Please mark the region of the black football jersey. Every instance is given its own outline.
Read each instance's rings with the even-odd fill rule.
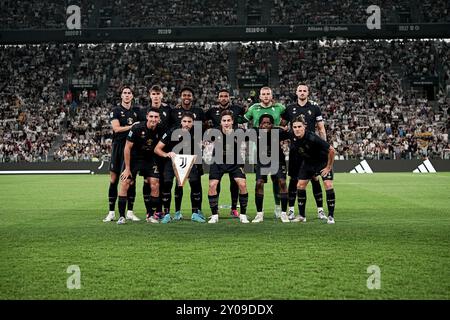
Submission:
[[[245,114],[244,110],[245,109],[240,106],[236,105],[232,105],[227,108],[222,108],[219,106],[210,108],[205,114],[206,120],[211,120],[212,122],[212,127],[215,128],[220,128],[221,118],[221,112],[225,111],[226,110],[230,110],[233,114],[233,118],[234,122],[233,127],[236,128],[238,127],[238,118],[239,116],[243,116]]]
[[[203,109],[196,107],[192,107],[191,109],[187,110],[186,110],[181,107],[179,107],[171,109],[170,118],[170,124],[172,128],[176,128],[180,127],[181,123],[181,119],[184,112],[189,112],[193,113],[194,117],[194,121],[201,121],[203,122],[205,118]]]
[[[171,116],[172,107],[171,109],[168,105],[163,105],[159,107],[160,121],[160,127],[164,130],[169,130],[171,127],[172,126],[170,122],[171,120],[170,116]]]
[[[323,121],[322,113],[319,107],[316,103],[312,101],[308,101],[303,107],[295,103],[287,106],[286,111],[282,114],[282,118],[287,121],[291,124],[294,119],[300,115],[304,115],[305,120],[307,124],[307,130],[315,133],[315,127],[317,122]]]
[[[163,134],[161,130],[158,126],[154,129],[148,129],[146,122],[141,122],[133,126],[129,132],[127,138],[128,141],[133,142],[133,146],[131,152],[132,160],[137,159],[143,159],[150,160],[154,155],[154,148],[161,138]]]
[[[292,134],[291,139],[291,148],[306,162],[314,165],[326,163],[328,160],[328,152],[331,145],[319,137],[319,136],[314,133],[309,131],[305,131],[305,135],[301,139]]]
[[[268,157],[272,157],[272,140],[274,136],[273,132],[278,131],[278,138],[277,145],[280,159],[284,158],[284,154],[281,147],[280,143],[281,141],[290,139],[290,134],[286,131],[279,128],[273,128],[269,131],[265,131],[259,128],[255,128],[257,134],[258,140],[257,149],[258,147],[257,159],[259,163],[259,158],[260,152],[264,153]],[[267,135],[265,142],[262,138],[262,133]]]
[[[146,121],[147,108],[146,108],[142,106],[134,106],[133,105],[132,110],[136,112],[137,116],[137,121],[142,122],[142,121]]]
[[[222,158],[223,164],[238,164],[238,163],[242,164],[243,162],[240,151],[240,147],[238,144],[236,132],[233,132],[236,134],[226,134],[220,131],[221,135],[217,137],[217,138],[214,142],[213,156],[217,156],[217,151],[220,147],[222,150]],[[239,130],[243,132],[242,128],[237,130]]]
[[[165,144],[164,150],[168,151],[173,151],[173,148],[181,143],[184,149],[180,151],[179,154],[188,154],[193,155],[195,154],[194,141],[194,127],[189,131],[189,135],[190,141],[185,141],[182,134],[175,135],[174,141],[173,139],[172,141],[172,136],[175,130],[179,129],[180,130],[182,129],[179,127],[177,128],[173,128],[162,135],[161,142]],[[189,147],[189,142],[190,144],[190,150]]]
[[[110,114],[110,121],[117,120],[119,121],[121,127],[128,126],[132,125],[133,123],[138,121],[138,112],[135,108],[126,109],[121,105],[114,108]],[[124,143],[128,134],[128,131],[124,131],[126,132],[113,133],[113,143],[123,142]]]

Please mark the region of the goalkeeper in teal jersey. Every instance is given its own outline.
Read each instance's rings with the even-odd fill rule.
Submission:
[[[260,117],[265,114],[271,115],[274,120],[274,126],[279,126],[281,119],[281,114],[285,112],[286,107],[280,103],[274,103],[273,98],[272,89],[269,87],[262,87],[260,90],[260,102],[250,106],[244,116],[238,118],[239,123],[251,122],[254,128],[259,128]],[[278,183],[273,183],[273,190],[275,201],[275,217],[279,218],[281,214],[281,207],[280,202],[279,187]]]

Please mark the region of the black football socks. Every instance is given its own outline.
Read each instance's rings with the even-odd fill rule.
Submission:
[[[305,217],[306,202],[307,198],[306,194],[306,190],[297,189],[298,205],[298,207],[300,216]]]

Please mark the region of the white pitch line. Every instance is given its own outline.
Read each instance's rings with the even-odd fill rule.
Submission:
[[[92,172],[89,170],[19,170],[15,171],[0,171],[0,174],[89,174]]]

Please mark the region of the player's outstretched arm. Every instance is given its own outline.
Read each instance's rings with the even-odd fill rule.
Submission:
[[[159,141],[154,150],[155,154],[163,158],[171,158],[175,157],[175,153],[173,152],[167,152],[167,153],[163,151],[163,149],[165,146],[164,142]]]

